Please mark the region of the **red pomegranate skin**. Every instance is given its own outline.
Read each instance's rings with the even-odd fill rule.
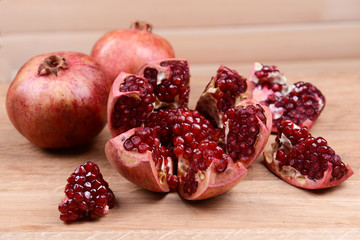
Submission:
[[[100,133],[106,123],[106,107],[108,95],[111,83],[102,69],[90,56],[81,53],[71,52],[56,52],[39,55],[34,57],[24,64],[9,87],[6,98],[6,107],[9,118],[17,130],[32,143],[43,148],[61,148],[78,146],[88,142]],[[45,58],[53,55],[59,56],[65,58],[69,67],[68,69],[59,69],[58,76],[52,73],[46,74],[44,70],[39,76],[38,71],[39,66]]]
[[[123,72],[135,74],[141,66],[147,62],[170,58],[174,58],[174,52],[172,47],[167,40],[160,36],[149,32],[146,28],[142,29],[138,29],[121,29],[110,31],[100,38],[95,44],[92,50],[91,56],[104,68],[110,79],[114,80],[120,72]]]

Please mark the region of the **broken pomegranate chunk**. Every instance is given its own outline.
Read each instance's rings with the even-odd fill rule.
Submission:
[[[278,70],[276,66],[267,66],[259,63],[255,63],[249,79],[251,81],[253,90],[253,98],[261,102],[269,107],[272,113],[273,123],[272,132],[277,132],[277,127],[283,119],[289,119],[296,124],[300,126],[307,126],[309,129],[313,125],[319,116],[325,105],[325,98],[319,89],[310,83],[298,82],[288,86],[286,84],[286,79],[282,73]]]
[[[351,176],[353,172],[349,165],[346,165],[330,146],[328,146],[327,141],[321,137],[314,138],[309,132],[307,126],[300,127],[289,120],[283,120],[278,127],[278,133],[272,151],[264,153],[265,161],[266,166],[275,174],[285,181],[291,184],[302,188],[311,189],[317,189],[333,187],[343,182]]]
[[[89,161],[77,167],[67,180],[67,184],[65,188],[65,198],[63,202],[59,204],[60,219],[65,222],[70,222],[78,220],[96,218],[101,216],[109,212],[109,209],[113,207],[115,203],[115,197],[107,182],[104,179],[97,164]]]
[[[220,66],[215,77],[213,77],[197,103],[196,109],[210,120],[214,126],[221,129],[223,133],[223,138],[219,140],[224,143],[226,151],[235,162],[240,161],[247,167],[257,158],[264,148],[271,132],[272,120],[270,111],[267,106],[251,98],[252,94],[251,84],[245,78],[241,76],[235,71],[224,66]]]

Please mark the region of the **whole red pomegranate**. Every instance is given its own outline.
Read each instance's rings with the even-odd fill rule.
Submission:
[[[246,80],[233,71],[221,65],[216,77],[211,81],[200,100],[198,106],[209,119],[204,116],[197,110],[191,110],[187,108],[189,89],[189,70],[187,62],[182,59],[166,59],[161,61],[149,63],[140,68],[138,75],[121,73],[114,82],[109,96],[108,107],[108,121],[111,134],[114,138],[108,141],[105,147],[106,157],[113,167],[123,176],[130,181],[148,190],[159,192],[178,191],[183,198],[190,200],[198,200],[213,197],[225,192],[232,188],[246,176],[248,166],[257,158],[262,151],[269,136],[271,127],[271,114],[267,107],[245,96],[248,89]],[[213,80],[218,78],[220,86],[214,85]],[[226,87],[223,88],[222,80],[226,82]],[[220,122],[217,126],[215,118]]]
[[[9,87],[6,98],[6,107],[10,120],[19,132],[35,145],[45,148],[58,148],[71,147],[83,144],[91,140],[100,133],[106,123],[106,105],[111,82],[102,69],[91,57],[81,53],[73,52],[56,52],[39,55],[34,57],[24,64]]]
[[[91,55],[99,64],[103,66],[110,79],[114,80],[120,72],[126,72],[135,74],[138,70],[140,66],[147,62],[157,60],[174,57],[174,52],[172,47],[169,42],[160,36],[152,33],[152,25],[148,23],[140,21],[136,21],[131,25],[130,29],[120,29],[111,31],[107,33],[98,40],[93,47]]]

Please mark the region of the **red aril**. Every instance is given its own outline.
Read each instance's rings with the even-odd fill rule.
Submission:
[[[120,29],[111,31],[102,36],[95,44],[92,50],[91,56],[103,67],[110,78],[113,82],[120,72],[125,72],[135,74],[138,70],[140,66],[147,62],[161,59],[172,58],[174,57],[174,52],[172,47],[169,42],[162,37],[153,33],[152,32],[152,25],[145,22],[137,21],[132,24],[130,29]]]
[[[330,146],[328,146],[327,141],[321,137],[314,138],[308,131],[307,126],[300,127],[289,120],[283,120],[278,127],[278,134],[272,150],[264,153],[265,161],[266,166],[276,175],[290,184],[295,186],[307,189],[319,189],[332,187],[340,184],[350,177],[354,173],[349,165],[346,165]]]

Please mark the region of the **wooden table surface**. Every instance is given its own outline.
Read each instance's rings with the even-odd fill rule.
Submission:
[[[186,201],[180,198],[177,193],[161,194],[149,192],[134,185],[121,177],[108,163],[104,154],[104,146],[110,135],[107,127],[91,144],[81,148],[51,151],[38,148],[31,144],[17,132],[8,119],[5,108],[5,98],[9,83],[0,83],[0,239],[184,239],[360,239],[360,174],[360,130],[359,126],[360,108],[360,59],[308,62],[289,62],[275,63],[285,72],[289,82],[310,81],[322,90],[327,99],[327,104],[318,121],[311,130],[313,135],[324,137],[346,163],[350,164],[356,174],[339,186],[327,190],[309,191],[294,187],[282,181],[267,170],[261,155],[250,167],[246,178],[230,191],[213,199],[195,202]],[[116,196],[116,205],[109,214],[95,221],[65,224],[59,220],[58,205],[64,196],[63,192],[67,177],[79,165],[90,160],[96,162]],[[197,99],[211,76],[215,74],[218,66],[212,65],[191,65],[191,93],[190,106],[194,107]],[[231,64],[243,75],[247,76],[251,69],[251,63]],[[270,142],[275,137],[271,135]]]

